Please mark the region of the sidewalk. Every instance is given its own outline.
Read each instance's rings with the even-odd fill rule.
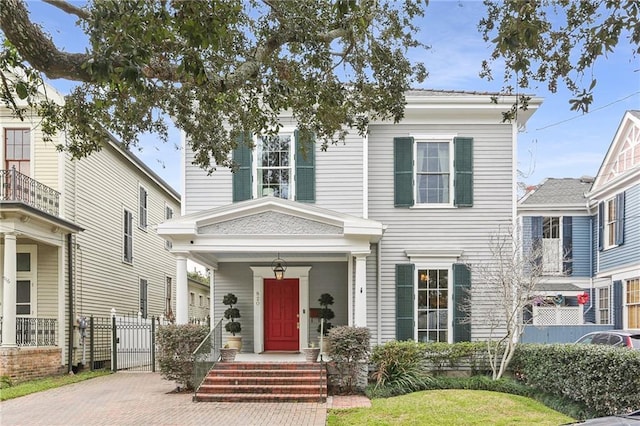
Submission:
[[[4,426],[25,425],[210,425],[240,426],[270,425],[325,426],[328,404],[314,403],[195,403],[191,401],[193,393],[176,394],[171,392],[174,387],[174,383],[162,379],[158,373],[119,373],[114,374],[6,401],[0,403],[0,424]]]

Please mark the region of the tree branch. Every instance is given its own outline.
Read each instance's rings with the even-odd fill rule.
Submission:
[[[91,75],[85,71],[81,66],[90,58],[85,54],[61,52],[50,38],[36,25],[31,21],[23,0],[0,0],[0,28],[6,37],[18,50],[21,56],[35,68],[41,71],[50,79],[63,78],[76,81],[91,82]]]
[[[69,14],[75,15],[81,19],[89,19],[92,15],[84,9],[75,6],[63,0],[42,0],[42,1],[51,5]]]

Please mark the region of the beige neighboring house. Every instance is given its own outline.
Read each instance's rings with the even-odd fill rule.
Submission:
[[[188,278],[189,302],[189,322],[197,324],[207,325],[209,320],[211,299],[210,298],[209,283],[202,282],[189,277]]]
[[[80,160],[72,160],[68,154],[56,151],[55,144],[65,144],[65,134],[59,134],[51,144],[43,140],[38,117],[28,117],[24,122],[12,117],[7,108],[0,108],[0,132],[3,138],[0,153],[0,271],[3,279],[0,288],[2,327],[0,353],[0,376],[8,376],[15,380],[32,378],[70,369],[80,361],[78,322],[82,318],[109,317],[113,309],[120,315],[131,314],[146,317],[165,315],[175,311],[176,262],[170,244],[156,234],[155,225],[180,214],[180,195],[112,137],[105,142],[101,151]],[[46,92],[59,103],[64,98],[49,86]]]

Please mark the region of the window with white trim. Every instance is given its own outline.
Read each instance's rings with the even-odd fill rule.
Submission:
[[[563,258],[562,251],[561,224],[560,217],[543,217],[542,236],[542,264],[544,273],[558,273],[562,272],[562,262]]]
[[[127,263],[132,263],[133,257],[132,253],[133,243],[133,228],[132,224],[133,220],[133,216],[131,212],[125,209],[123,212],[123,261]]]
[[[616,199],[614,198],[607,201],[605,205],[605,248],[611,247],[615,245],[616,214]]]
[[[610,291],[609,287],[598,288],[598,324],[610,324]]]
[[[626,298],[627,320],[626,329],[640,329],[640,278],[635,278],[626,281]]]
[[[172,218],[173,216],[173,209],[169,206],[165,204],[165,220],[168,220]],[[167,240],[165,240],[165,249],[170,250],[172,247],[172,242]]]
[[[423,342],[448,342],[449,304],[449,270],[445,269],[418,269],[417,308],[417,323],[418,341]]]
[[[292,179],[294,167],[293,149],[294,143],[294,137],[293,133],[282,133],[277,135],[259,136],[257,140],[256,159],[255,163],[256,167],[257,197],[267,196],[269,195],[290,200],[293,196],[293,184]]]
[[[141,229],[146,230],[148,223],[148,193],[147,189],[140,185],[139,188],[139,210],[138,225]]]
[[[451,195],[453,192],[453,181],[451,173],[453,169],[453,162],[451,152],[452,140],[428,140],[428,141],[416,139],[415,166],[415,196],[416,204],[437,205],[435,204],[447,205],[451,204]]]
[[[189,302],[190,306],[195,306],[195,294],[194,292],[190,292]]]

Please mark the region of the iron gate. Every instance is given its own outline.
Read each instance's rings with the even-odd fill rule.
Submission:
[[[91,369],[98,369],[109,368],[113,371],[127,370],[132,371],[156,371],[155,352],[156,323],[158,319],[154,317],[147,319],[136,316],[114,316],[112,317],[90,317],[89,324],[89,365]]]

